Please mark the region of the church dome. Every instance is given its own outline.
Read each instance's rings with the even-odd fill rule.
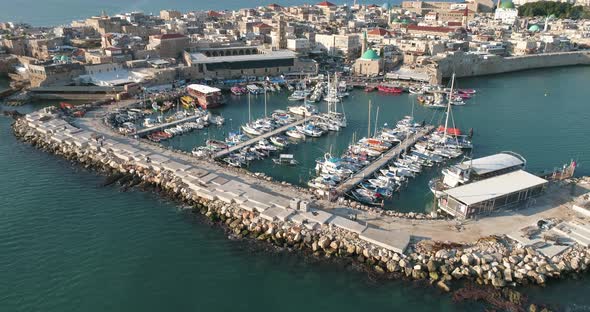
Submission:
[[[533,25],[531,26],[530,26],[528,30],[532,32],[538,32],[542,29],[537,25]]]
[[[500,4],[500,8],[507,9],[514,9],[515,7],[514,3],[510,0],[502,0]]]
[[[361,57],[361,59],[366,60],[377,60],[380,58],[376,52],[372,49],[367,49],[367,51],[365,51]]]

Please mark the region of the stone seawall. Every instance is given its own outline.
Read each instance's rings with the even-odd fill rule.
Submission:
[[[153,185],[162,190],[168,195],[184,202],[196,212],[203,214],[213,221],[223,226],[236,238],[248,238],[289,250],[300,250],[318,257],[342,259],[385,277],[425,280],[448,292],[451,280],[467,279],[499,287],[519,285],[532,283],[544,284],[548,278],[558,278],[566,274],[584,271],[590,264],[590,250],[578,245],[573,246],[563,253],[549,258],[529,247],[521,248],[505,236],[493,236],[482,238],[470,243],[453,243],[428,240],[419,242],[399,252],[383,245],[370,234],[385,231],[371,228],[360,231],[350,231],[321,220],[323,211],[317,211],[316,222],[308,222],[286,217],[268,218],[255,209],[248,210],[236,202],[226,201],[209,196],[200,196],[178,172],[166,169],[158,170],[141,165],[132,158],[124,157],[108,149],[92,148],[88,143],[95,140],[93,134],[77,129],[54,113],[46,113],[36,118],[27,117],[18,119],[13,125],[14,134],[21,140],[32,144],[37,147],[81,164],[86,167],[105,172],[115,177],[111,181],[121,180],[130,187],[142,183]],[[43,124],[52,121],[53,132],[44,128]],[[387,232],[391,236],[403,236],[408,234]]]
[[[484,58],[478,55],[458,53],[454,55],[450,55],[443,59],[437,62],[438,65],[436,77],[439,84],[444,78],[450,78],[454,71],[458,78],[497,74],[524,70],[575,65],[590,65],[590,51],[576,51],[574,52],[569,52],[538,54],[508,57],[499,57],[495,56]]]

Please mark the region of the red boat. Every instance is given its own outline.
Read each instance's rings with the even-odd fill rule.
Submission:
[[[188,94],[194,98],[199,105],[204,109],[213,108],[221,106],[224,102],[222,94],[220,89],[212,87],[205,85],[196,84],[192,84],[187,86],[187,90]]]
[[[397,94],[401,94],[403,91],[403,89],[399,87],[388,86],[384,85],[380,85],[376,88],[381,92]]]
[[[446,128],[446,133],[450,135],[457,136],[461,135],[461,130],[457,128]],[[438,132],[445,132],[445,127],[441,125],[437,129]]]
[[[472,95],[476,93],[476,90],[472,89],[458,89],[458,93],[463,94],[467,94]]]
[[[68,109],[73,109],[74,107],[75,106],[71,104],[66,102],[60,102],[60,107],[65,110]]]

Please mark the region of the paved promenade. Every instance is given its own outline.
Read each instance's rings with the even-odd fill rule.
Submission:
[[[84,118],[75,119],[73,126],[59,118],[48,118],[39,112],[29,114],[25,118],[29,127],[42,134],[48,135],[51,141],[64,145],[109,153],[120,159],[157,172],[166,170],[176,175],[199,197],[237,204],[241,209],[260,212],[260,218],[285,222],[294,222],[310,228],[324,224],[359,234],[359,238],[397,252],[402,252],[410,242],[410,237],[460,242],[473,241],[483,236],[516,233],[521,229],[536,223],[541,218],[556,218],[566,220],[576,219],[571,212],[571,189],[556,186],[532,204],[529,208],[505,211],[477,220],[458,221],[454,220],[436,220],[400,218],[383,214],[378,211],[362,211],[323,200],[315,200],[310,192],[306,192],[297,187],[263,180],[243,171],[219,165],[215,162],[197,159],[190,154],[166,149],[159,145],[138,140],[115,133],[101,121],[106,111],[93,111]],[[358,215],[356,222],[347,218],[352,214]],[[305,209],[301,202],[306,202],[311,209]],[[104,137],[100,144],[96,137]],[[588,192],[588,185],[581,192]]]

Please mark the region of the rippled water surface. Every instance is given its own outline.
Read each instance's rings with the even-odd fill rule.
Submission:
[[[432,288],[424,288],[409,282],[374,283],[364,274],[326,263],[311,263],[303,257],[284,253],[269,253],[240,242],[228,240],[222,231],[179,209],[177,204],[162,200],[152,193],[136,191],[121,192],[118,187],[100,187],[104,178],[61,159],[18,142],[10,133],[10,120],[2,117],[0,121],[0,275],[0,311],[230,311],[255,311],[266,310],[287,311],[316,310],[361,311],[382,310],[433,311],[475,311],[483,308],[476,304],[453,304],[449,297]],[[590,158],[588,116],[590,67],[578,67],[535,71],[461,81],[461,86],[478,88],[478,95],[466,106],[456,110],[455,116],[463,128],[475,127],[477,155],[483,155],[503,150],[519,151],[528,158],[531,170],[550,169],[574,157],[581,161],[580,174],[590,174],[587,168]],[[390,97],[355,92],[344,108],[354,120],[346,131],[366,131],[366,103],[370,97],[380,109],[380,118],[395,120],[412,111],[408,96]],[[546,288],[533,288],[526,291],[534,300],[550,303],[572,311],[588,309],[590,303],[587,294],[590,290],[586,279],[553,282]],[[428,194],[420,188],[429,179],[426,175],[412,182],[416,185],[393,204],[393,208],[419,210],[429,203]],[[331,145],[335,151],[343,147],[346,140],[333,136],[296,149],[296,157],[313,159]],[[225,107],[225,115],[244,116],[245,98]],[[416,118],[432,120],[431,111],[416,106]],[[179,138],[178,144],[188,146],[194,143],[180,141],[201,140],[196,133],[193,139],[187,136]],[[286,105],[278,94],[273,101],[277,106]],[[33,109],[32,104],[19,108],[24,111]]]

